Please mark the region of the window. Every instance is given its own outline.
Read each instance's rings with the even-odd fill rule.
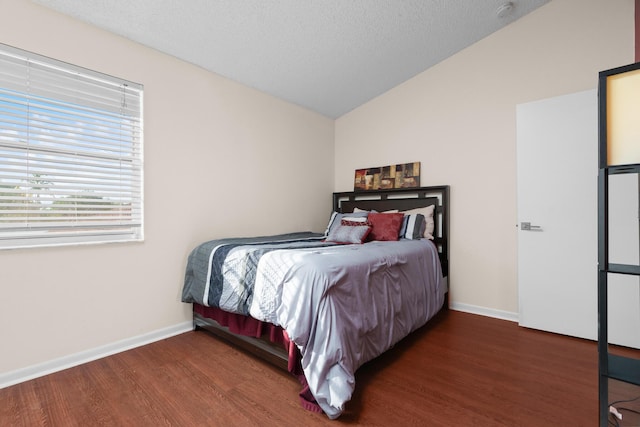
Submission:
[[[139,241],[143,239],[143,197],[142,174],[143,168],[142,85],[129,82],[0,44],[0,248],[122,241]]]

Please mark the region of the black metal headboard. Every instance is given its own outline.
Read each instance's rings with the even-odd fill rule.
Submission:
[[[448,261],[449,247],[448,243],[449,227],[449,186],[431,186],[407,189],[377,190],[350,192],[339,192],[333,193],[333,210],[342,213],[352,212],[354,208],[382,211],[394,209],[405,210],[435,205],[434,221],[435,225],[434,234],[434,240],[439,252],[444,277],[448,276]]]

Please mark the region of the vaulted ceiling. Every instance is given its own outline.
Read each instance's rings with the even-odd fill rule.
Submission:
[[[333,118],[339,117],[538,8],[551,0],[238,0],[31,0],[37,3],[199,66],[233,80]]]

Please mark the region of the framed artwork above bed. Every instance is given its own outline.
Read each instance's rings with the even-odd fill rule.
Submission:
[[[411,163],[399,164],[355,170],[354,185],[354,191],[364,191],[407,188],[416,188],[420,186],[420,162],[413,162]]]

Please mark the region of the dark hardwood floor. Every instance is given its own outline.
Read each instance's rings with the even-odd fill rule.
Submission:
[[[356,375],[356,390],[343,415],[333,422],[324,415],[305,411],[298,403],[299,384],[294,377],[202,331],[191,332],[0,390],[0,426],[159,426],[298,426],[333,425],[404,426],[596,426],[598,418],[597,391],[597,350],[594,342],[521,328],[514,323],[455,311],[443,311],[432,322],[398,344],[395,348],[362,367]]]

